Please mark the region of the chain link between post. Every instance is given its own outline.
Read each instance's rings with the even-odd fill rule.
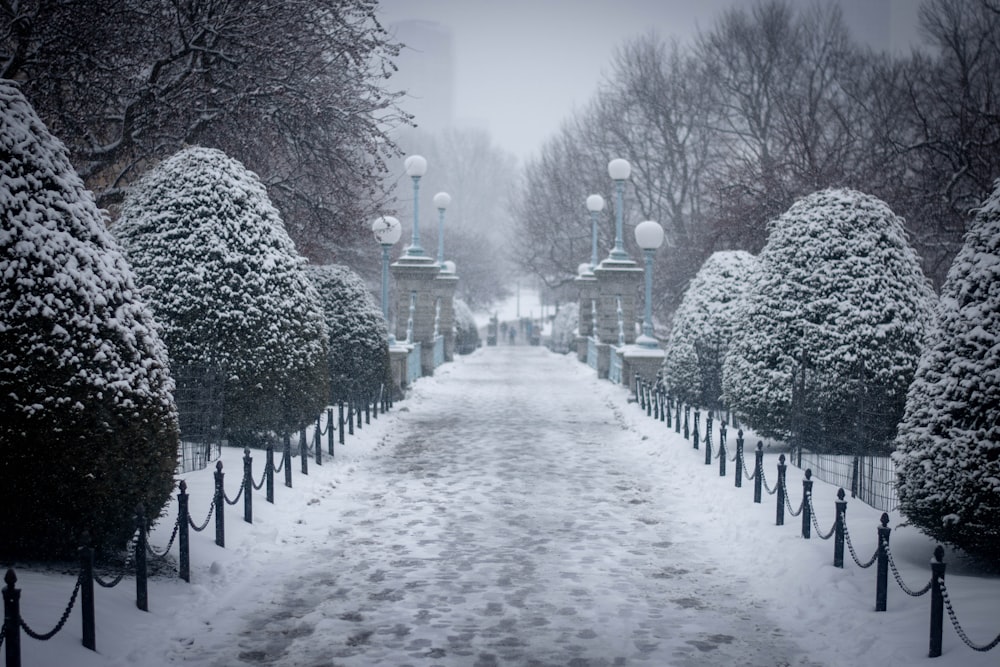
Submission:
[[[853,559],[858,566],[863,569],[866,569],[870,567],[877,561],[878,553],[878,548],[877,546],[875,552],[867,563],[862,564],[856,553],[850,537],[846,519],[846,516],[843,524],[845,540],[847,544],[850,553]]]
[[[53,630],[47,633],[37,633],[29,627],[22,617],[20,620],[20,625],[27,635],[32,638],[37,640],[46,641],[55,636],[64,626],[75,604],[76,599],[82,584],[82,573],[79,574],[75,586],[68,604],[59,621]]]
[[[188,519],[190,527],[197,532],[203,531],[208,525],[215,509],[216,503],[214,498],[209,509],[208,514],[204,522],[199,527],[194,523],[189,514]]]
[[[933,575],[924,588],[918,591],[914,591],[905,585],[895,564],[888,542],[883,539],[883,546],[886,550],[889,566],[898,585],[906,594],[912,597],[919,597],[930,591],[933,584],[934,579]]]
[[[834,536],[836,528],[837,522],[835,518],[834,524],[825,536],[819,526],[816,516],[816,512],[813,504],[812,493],[806,495],[807,497],[811,513],[811,519],[817,535],[822,540],[827,540]]]
[[[943,601],[952,624],[957,634],[968,647],[979,652],[988,652],[1000,644],[1000,634],[987,644],[977,645],[971,641],[957,620],[957,615],[952,604],[943,577],[939,582]]]

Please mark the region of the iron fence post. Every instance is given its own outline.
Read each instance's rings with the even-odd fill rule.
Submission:
[[[876,604],[875,611],[879,612],[883,612],[887,610],[888,570],[888,547],[891,530],[888,526],[889,521],[889,517],[887,513],[883,513],[880,519],[881,526],[877,530],[878,540],[877,563],[876,598]]]
[[[285,486],[291,488],[292,486],[291,461],[291,453],[290,434],[285,431],[283,438],[283,462],[284,480]]]
[[[675,403],[676,409],[675,414],[674,425],[675,433],[681,433],[681,403],[679,399],[675,399]]]
[[[754,490],[754,502],[759,504],[762,500],[762,480],[763,458],[763,442],[759,440],[755,454]]]
[[[844,558],[844,526],[846,519],[846,513],[847,503],[844,489],[840,488],[837,494],[838,500],[835,501],[836,513],[834,552],[834,567],[843,568]]]
[[[712,433],[713,419],[712,414],[710,411],[706,418],[705,452],[705,465],[710,465],[712,462]]]
[[[694,419],[692,436],[693,448],[698,450],[700,447],[700,410],[695,409],[694,414]]]
[[[305,427],[300,430],[299,447],[301,474],[308,475],[308,447]]]
[[[266,449],[265,480],[266,501],[273,504],[274,502],[274,452],[272,444],[269,441]]]
[[[315,452],[315,461],[317,465],[322,465],[322,449],[321,426],[321,415],[318,415],[316,421],[314,442]]]
[[[347,423],[348,421],[348,435],[354,435],[355,409],[355,401],[352,397],[348,402]]]
[[[146,520],[143,504],[139,503],[135,511],[135,525],[138,532],[135,548],[136,598],[136,607],[143,611],[148,611],[148,596],[147,563],[146,551],[147,547]]]
[[[96,636],[95,613],[93,564],[93,550],[91,546],[90,535],[85,532],[83,536],[83,545],[79,550],[81,561],[80,579],[81,589],[80,593],[81,601],[82,642],[85,647],[96,652]]]
[[[805,539],[811,539],[811,497],[813,482],[811,478],[812,474],[811,469],[807,469],[805,473],[805,478],[802,483],[803,485],[802,525],[802,537]]]
[[[719,475],[724,478],[726,475],[726,464],[727,460],[726,445],[726,439],[727,431],[725,421],[720,422],[720,435],[719,452],[720,468]]]
[[[776,525],[780,526],[784,524],[785,490],[785,483],[787,471],[786,459],[784,454],[779,455],[779,462],[777,467],[778,471],[778,484],[776,493],[777,497],[776,516]]]
[[[21,621],[19,607],[21,591],[16,586],[17,578],[13,568],[8,568],[5,577],[5,586],[2,592],[4,604],[4,637],[6,661],[7,667],[21,667],[20,642],[20,625]]]
[[[742,429],[739,428],[736,443],[737,447],[735,471],[735,488],[741,488],[744,474],[744,435]]]
[[[859,461],[859,457],[855,455],[852,462],[851,487],[851,497],[856,499],[858,490]]]
[[[189,531],[189,497],[186,490],[187,486],[186,480],[181,480],[179,484],[179,492],[177,497],[178,503],[178,519],[179,577],[189,583],[190,579]]]
[[[244,503],[244,522],[253,524],[252,498],[253,483],[252,480],[252,459],[249,448],[245,446],[243,459],[244,469],[243,481]]]
[[[932,575],[931,600],[929,657],[939,657],[942,653],[943,611],[943,598],[941,587],[945,574],[946,565],[943,561],[944,551],[943,546],[939,545],[935,549],[931,563]]]
[[[327,428],[328,452],[331,457],[334,457],[334,433],[333,410],[330,406],[327,409]]]
[[[338,404],[338,438],[339,444],[343,445],[345,442],[345,434],[344,429],[345,425],[344,412],[344,404],[341,400]]]
[[[366,396],[365,401],[365,406],[364,410],[365,414],[365,418],[364,422],[367,426],[370,424],[371,414],[371,402]]]
[[[216,470],[214,474],[215,482],[215,513],[216,519],[215,523],[216,529],[216,545],[225,548],[225,540],[224,513],[225,499],[223,485],[224,474],[222,461],[221,460],[216,463]]]
[[[689,426],[689,422],[690,406],[685,404],[684,409],[684,420],[683,431],[684,439],[689,439],[690,435]]]

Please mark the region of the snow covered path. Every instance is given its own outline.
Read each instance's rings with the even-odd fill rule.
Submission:
[[[514,665],[626,665],[811,664],[769,618],[744,581],[727,574],[709,559],[708,535],[670,506],[671,478],[620,447],[625,424],[615,404],[597,395],[564,390],[566,361],[536,347],[487,348],[449,369],[448,380],[423,389],[442,393],[427,397],[384,438],[386,455],[372,459],[364,489],[356,489],[343,512],[332,512],[327,541],[299,552],[289,573],[245,619],[237,644],[193,647],[182,659],[212,665]],[[343,489],[329,488],[319,501],[344,506]]]

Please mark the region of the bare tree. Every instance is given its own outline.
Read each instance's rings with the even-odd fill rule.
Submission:
[[[385,159],[395,152],[385,128],[407,119],[395,106],[396,94],[385,89],[398,49],[375,19],[376,0],[290,0],[278,3],[261,0],[9,0],[0,4],[0,72],[17,81],[49,127],[69,146],[74,164],[103,206],[114,210],[128,185],[146,168],[188,144],[219,148],[259,174],[301,250],[315,258],[340,259],[362,233],[372,204],[384,195],[378,189]]]

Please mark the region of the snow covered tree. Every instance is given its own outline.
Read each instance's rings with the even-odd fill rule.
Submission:
[[[666,387],[673,393],[680,393],[684,385],[694,380],[695,386],[688,388],[694,399],[701,407],[720,408],[722,361],[736,332],[735,323],[735,307],[746,290],[751,272],[756,268],[757,262],[754,256],[744,251],[720,251],[713,254],[706,260],[686,291],[680,305],[674,314],[670,335],[665,346],[666,353],[662,375]],[[688,355],[688,350],[678,350],[682,342],[693,349],[698,370],[696,378],[692,378],[690,365],[672,363],[672,353],[680,351]]]
[[[569,302],[561,305],[553,321],[551,338],[554,350],[563,353],[575,350],[575,340],[579,327],[579,302]]]
[[[1000,181],[996,182],[993,193],[978,211],[943,286],[938,309],[938,325],[920,363],[907,397],[905,415],[900,423],[895,454],[901,509],[909,519],[936,539],[956,545],[970,553],[996,561],[1000,553],[1000,289]]]
[[[329,332],[328,361],[330,383],[329,402],[334,403],[358,397],[375,395],[390,375],[387,337],[389,332],[382,312],[361,278],[347,267],[336,265],[308,265],[307,274],[319,293]]]
[[[472,352],[479,346],[480,340],[478,329],[473,313],[464,300],[455,298],[454,304],[455,330],[456,328],[455,345],[456,351],[460,354],[468,354]]]
[[[8,83],[0,85],[0,181],[3,221],[0,237],[0,430],[0,558],[57,558],[73,556],[85,530],[100,550],[123,548],[134,530],[134,509],[140,502],[153,517],[169,498],[178,449],[178,428],[166,353],[149,309],[139,298],[131,269],[106,228],[100,210],[70,163],[65,146],[48,131],[19,91]]]
[[[698,363],[698,355],[694,346],[690,341],[680,338],[671,338],[665,346],[665,357],[661,382],[671,396],[689,404],[700,403],[701,372]]]
[[[148,289],[150,305],[163,328],[172,368],[198,368],[221,375],[224,385],[223,426],[231,439],[241,433],[295,430],[312,420],[327,403],[327,330],[318,294],[305,275],[304,265],[258,178],[239,163],[214,149],[194,147],[183,150],[151,170],[127,195],[119,222],[113,227],[142,284]]]
[[[869,453],[888,451],[933,315],[934,295],[902,228],[902,221],[879,199],[849,189],[824,190],[798,200],[786,213],[770,223],[768,240],[758,259],[758,267],[737,310],[737,334],[723,365],[724,400],[763,436],[797,439],[795,444],[817,450]]]

